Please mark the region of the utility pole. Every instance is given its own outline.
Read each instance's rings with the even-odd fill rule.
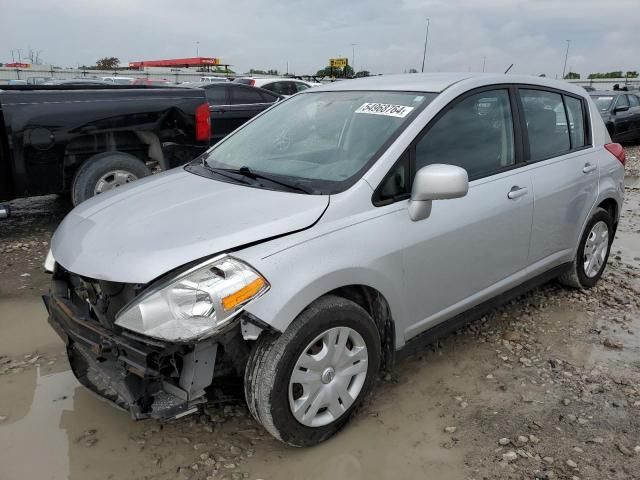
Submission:
[[[567,43],[565,55],[563,68],[562,75],[562,79],[566,78],[565,77],[566,66],[567,62],[570,45],[570,40],[566,40]]]
[[[483,74],[485,72],[486,62],[486,56],[483,56],[483,65],[482,70]]]
[[[352,43],[352,68],[355,76],[356,71],[355,64],[355,46],[357,45],[356,43]]]
[[[427,25],[426,32],[424,49],[423,54],[422,67],[421,71],[424,72],[424,69],[426,56],[428,41],[429,34],[430,20],[428,17],[426,20],[427,21]]]

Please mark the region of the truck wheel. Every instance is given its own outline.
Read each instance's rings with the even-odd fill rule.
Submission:
[[[598,208],[587,223],[578,247],[576,255],[569,269],[559,277],[559,281],[566,286],[585,289],[593,287],[601,277],[607,262],[613,237],[613,220],[608,211]]]
[[[72,201],[75,206],[92,197],[121,186],[151,174],[151,172],[141,160],[129,154],[118,152],[104,152],[89,158],[76,172],[72,188]]]
[[[247,365],[245,373],[245,394],[251,413],[274,437],[291,446],[308,446],[322,442],[341,429],[374,385],[381,361],[381,343],[378,330],[373,320],[363,308],[353,302],[340,297],[329,295],[319,299],[298,316],[288,329],[281,335],[264,334],[259,337]]]

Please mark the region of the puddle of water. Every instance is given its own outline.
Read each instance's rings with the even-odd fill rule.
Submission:
[[[624,183],[626,187],[635,188],[640,188],[640,176],[625,176],[624,181]]]
[[[44,352],[58,351],[64,348],[64,344],[48,324],[46,311],[41,299],[37,298],[13,298],[0,300],[0,333],[0,355],[17,356],[35,351]]]
[[[593,367],[597,364],[620,365],[620,366],[636,364],[640,365],[640,316],[634,314],[630,323],[619,324],[605,317],[597,320],[584,312],[566,309],[561,309],[550,312],[549,320],[554,323],[563,323],[567,325],[575,325],[577,331],[588,331],[595,328],[602,329],[603,324],[607,330],[602,330],[599,336],[603,342],[606,337],[622,345],[622,349],[613,349],[606,347],[600,343],[593,343],[592,339],[587,338],[583,341],[572,341],[568,351],[569,355],[587,368]],[[628,334],[629,329],[634,333]],[[559,347],[558,352],[564,350]]]
[[[127,415],[102,402],[78,384],[71,371],[67,370],[43,375],[39,368],[0,377],[0,415],[9,417],[0,426],[0,479],[7,480],[39,479],[44,480],[87,480],[109,478],[134,478],[148,474],[148,461],[141,461],[140,449],[130,437],[141,434],[150,425],[143,422],[133,422]],[[95,434],[88,437],[96,439],[97,443],[91,446],[85,444],[85,431],[95,429]]]
[[[464,470],[464,453],[460,447],[448,449],[441,446],[451,440],[451,435],[444,434],[440,408],[435,406],[442,398],[437,390],[442,389],[443,382],[450,383],[454,376],[453,370],[443,362],[434,362],[432,371],[425,371],[424,365],[417,366],[404,361],[396,370],[403,372],[400,385],[390,388],[383,385],[378,386],[379,394],[375,396],[370,405],[348,424],[346,428],[330,440],[312,448],[294,449],[273,441],[257,456],[253,458],[242,468],[256,478],[272,479],[291,478],[303,480],[362,480],[376,478],[410,479],[427,478],[454,480],[468,478]]]

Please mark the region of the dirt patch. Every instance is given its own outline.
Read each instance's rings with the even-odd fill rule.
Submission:
[[[640,479],[640,190],[629,184],[622,219],[604,280],[589,292],[572,291],[551,283],[518,299],[399,363],[394,371],[380,379],[377,388],[344,431],[321,446],[305,449],[287,448],[270,437],[254,422],[242,402],[208,406],[202,414],[167,424],[131,421],[128,415],[100,401],[77,383],[68,367],[61,342],[51,333],[38,297],[47,289],[48,277],[41,268],[53,227],[69,207],[53,196],[14,206],[16,217],[0,226],[0,277],[0,473],[2,480],[31,478],[72,479],[278,479],[282,478],[319,479],[421,478],[466,479]]]

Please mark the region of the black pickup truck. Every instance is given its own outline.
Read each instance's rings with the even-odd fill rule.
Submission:
[[[150,174],[152,168],[163,170],[186,163],[207,149],[211,141],[211,122],[209,105],[202,89],[103,86],[93,87],[44,86],[15,88],[0,86],[0,201],[23,197],[56,193],[69,195],[75,205],[92,196]]]

